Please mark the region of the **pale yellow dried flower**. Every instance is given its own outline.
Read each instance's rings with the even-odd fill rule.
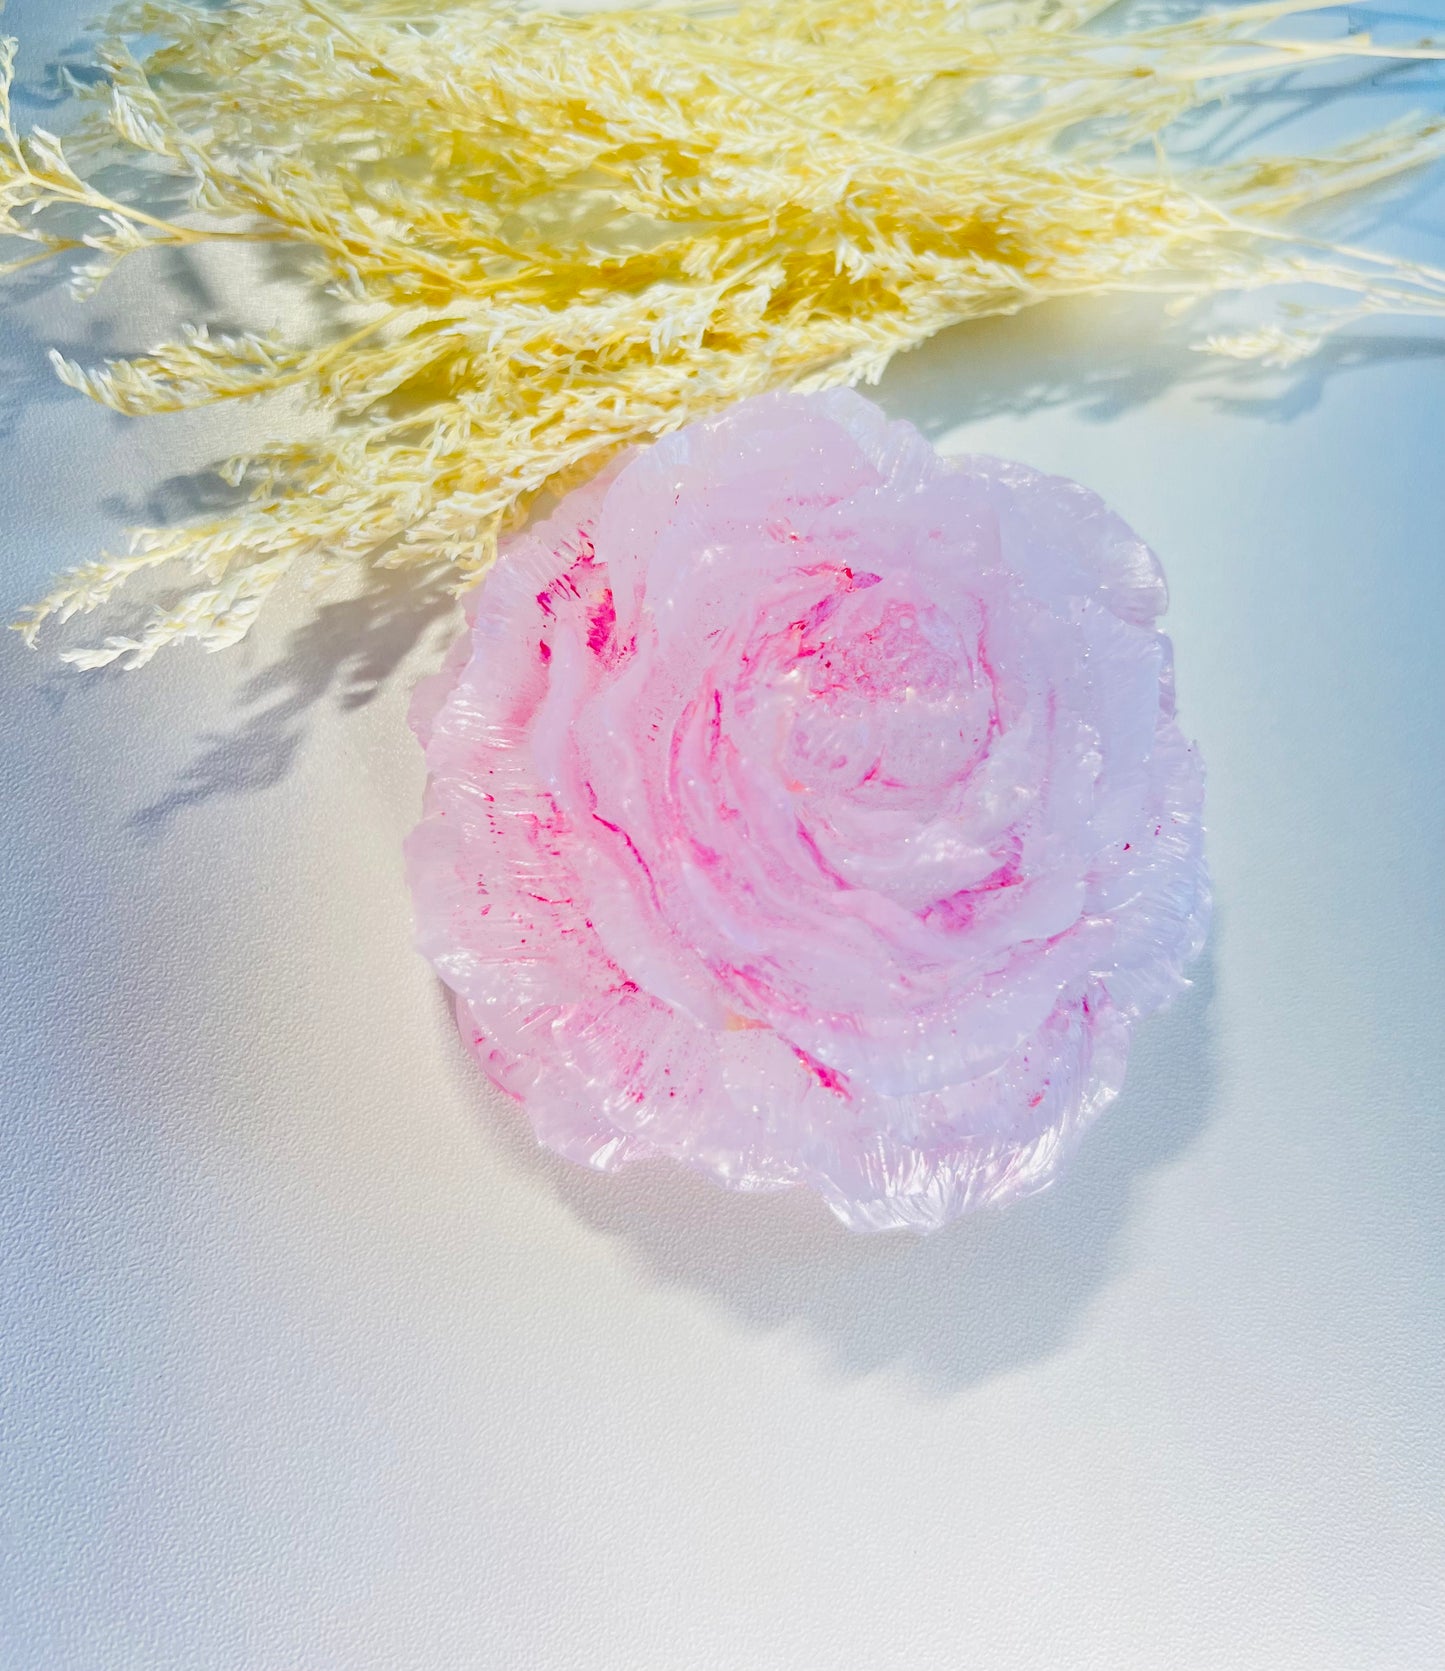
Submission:
[[[322,575],[347,565],[451,564],[461,585],[486,570],[501,531],[612,452],[765,388],[874,381],[892,356],[948,325],[1083,292],[1146,291],[1186,298],[1280,284],[1326,285],[1355,299],[1288,330],[1272,325],[1204,345],[1281,364],[1360,312],[1445,313],[1445,273],[1299,237],[1288,226],[1297,210],[1412,168],[1445,149],[1445,123],[1421,119],[1309,157],[1270,158],[1189,174],[1167,160],[1160,136],[1231,83],[1329,59],[1441,57],[1434,42],[1387,48],[1358,33],[1331,40],[1261,39],[1260,29],[1311,7],[1293,0],[1109,30],[1097,24],[1107,5],[1031,0],[980,6],[937,0],[790,0],[751,5],[674,0],[578,14],[483,0],[239,0],[221,9],[143,0],[114,15],[99,57],[109,76],[71,140],[14,129],[8,95],[15,43],[0,43],[0,232],[39,246],[0,272],[83,247],[95,252],[71,277],[81,296],[135,252],[225,240],[282,241],[314,250],[316,280],[355,314],[346,335],[318,345],[194,330],[144,356],[88,369],[55,355],[62,380],[121,413],[157,413],[298,388],[330,418],[324,440],[246,454],[222,472],[250,495],[233,514],[133,535],[130,553],[73,570],[17,624],[31,641],[43,621],[98,607],[138,570],[180,561],[195,579],[175,607],[68,660],[136,666],[180,639],[219,649],[244,635],[271,590],[303,560]],[[190,212],[172,219],[109,197],[79,170],[120,153],[189,183]],[[141,63],[124,44],[140,35],[163,43]]]

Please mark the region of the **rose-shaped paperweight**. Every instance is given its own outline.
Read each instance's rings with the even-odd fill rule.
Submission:
[[[626,457],[509,545],[469,610],[469,629],[414,703],[431,779],[408,857],[422,949],[455,994],[461,1030],[488,1077],[524,1104],[540,1140],[567,1158],[606,1170],[640,1157],[669,1156],[741,1190],[809,1186],[852,1228],[932,1228],[972,1207],[1036,1191],[1122,1083],[1132,1022],[1167,1002],[1204,938],[1209,897],[1201,850],[1202,765],[1174,721],[1170,643],[1155,627],[1167,597],[1156,558],[1124,524],[1082,487],[990,458],[941,459],[916,432],[850,392],[756,398]]]

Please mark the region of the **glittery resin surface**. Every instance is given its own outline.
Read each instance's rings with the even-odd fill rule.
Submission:
[[[1201,850],[1202,764],[1174,721],[1170,643],[1154,626],[1167,598],[1157,560],[1123,523],[1082,487],[994,459],[941,460],[918,434],[848,391],[752,400],[617,464],[512,544],[479,594],[444,670],[419,688],[413,714],[431,769],[424,816],[407,847],[421,948],[455,993],[462,1032],[488,1076],[523,1103],[541,1140],[568,1158],[604,1169],[664,1154],[741,1189],[810,1186],[852,1228],[932,1228],[972,1207],[1036,1191],[1123,1082],[1131,1023],[1167,1002],[1204,938],[1209,897]]]

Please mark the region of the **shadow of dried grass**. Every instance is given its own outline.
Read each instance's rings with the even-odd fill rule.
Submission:
[[[1445,332],[1421,329],[1347,332],[1328,339],[1312,357],[1286,368],[1225,360],[1198,351],[1181,331],[1168,329],[1127,299],[1048,303],[1017,316],[958,325],[931,340],[926,351],[896,358],[872,395],[894,416],[908,419],[932,438],[1000,417],[1018,418],[1049,411],[1071,411],[1089,422],[1107,423],[1183,389],[1215,411],[1269,423],[1287,422],[1313,409],[1340,377],[1402,362],[1433,364],[1445,360]]]
[[[239,695],[240,718],[233,730],[201,736],[196,754],[167,793],[132,816],[130,826],[144,838],[157,839],[179,814],[215,799],[262,792],[282,781],[305,739],[307,719],[321,703],[347,710],[368,705],[425,636],[456,613],[450,573],[378,571],[360,594],[319,604],[313,616],[292,634],[286,653],[247,680]]]

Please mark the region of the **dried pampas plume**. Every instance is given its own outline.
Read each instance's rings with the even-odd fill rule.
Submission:
[[[1160,140],[1173,122],[1242,82],[1337,58],[1440,58],[1435,43],[1387,47],[1362,34],[1297,41],[1259,33],[1310,7],[1285,0],[1172,21],[1110,24],[1107,5],[1031,0],[976,6],[939,0],[777,0],[777,4],[666,3],[578,13],[484,0],[237,0],[223,7],[145,0],[113,15],[99,57],[106,74],[70,140],[15,129],[8,97],[15,43],[0,44],[0,233],[37,245],[0,271],[80,251],[72,288],[88,295],[122,259],[152,248],[238,240],[288,242],[314,251],[314,274],[355,316],[338,340],[309,344],[196,329],[146,355],[89,369],[54,355],[62,380],[122,414],[167,412],[299,387],[330,419],[323,439],[232,458],[221,473],[247,494],[232,514],[132,535],[130,552],[73,570],[17,624],[29,640],[44,621],[101,606],[135,572],[174,561],[188,569],[192,588],[137,630],[66,659],[137,666],[180,639],[219,649],[243,637],[271,590],[300,564],[325,575],[347,565],[452,565],[461,585],[486,570],[501,532],[611,452],[765,389],[874,381],[891,357],[948,325],[1083,292],[1146,291],[1187,299],[1287,283],[1330,286],[1338,306],[1204,345],[1232,355],[1289,361],[1343,321],[1374,312],[1445,314],[1445,273],[1296,235],[1295,211],[1406,171],[1445,149],[1445,123],[1421,119],[1316,154],[1189,172],[1169,162]],[[189,209],[173,220],[99,190],[96,170],[119,155],[187,184]],[[125,41],[161,42],[140,61]]]

